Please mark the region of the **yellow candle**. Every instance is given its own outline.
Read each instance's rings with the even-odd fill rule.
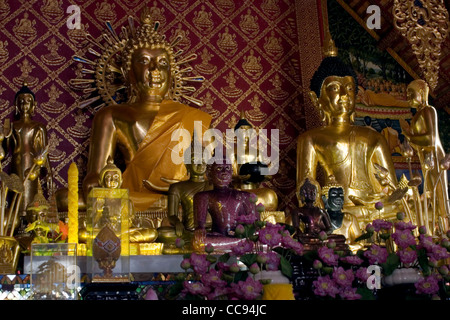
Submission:
[[[79,177],[77,165],[75,163],[71,163],[68,172],[68,243],[78,243],[78,177]]]

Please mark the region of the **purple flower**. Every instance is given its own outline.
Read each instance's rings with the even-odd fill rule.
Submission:
[[[420,226],[419,229],[418,228],[420,234],[426,234],[427,231],[426,226]]]
[[[360,280],[362,282],[366,282],[369,277],[369,272],[368,274],[367,269],[366,267],[362,267],[358,269],[355,274],[356,278]]]
[[[237,235],[241,235],[245,233],[245,228],[242,224],[238,224],[235,229],[236,236]]]
[[[304,248],[302,244],[296,240],[294,239],[289,235],[284,235],[282,238],[282,244],[285,248],[290,249],[291,249],[298,255],[303,255]]]
[[[364,252],[364,256],[368,259],[370,264],[383,263],[385,263],[387,259],[388,255],[387,249],[374,244],[368,250]]]
[[[240,267],[239,266],[236,262],[232,264],[229,268],[230,272],[235,273],[239,272],[240,271]]]
[[[230,292],[230,288],[226,287],[215,287],[214,290],[207,295],[208,300],[214,300],[221,299],[221,297],[227,297]]]
[[[417,253],[416,251],[411,249],[412,248],[405,248],[407,249],[399,250],[397,253],[398,257],[399,255],[400,262],[406,264],[410,264],[414,263],[417,259]]]
[[[420,234],[419,237],[419,244],[421,248],[425,248],[427,251],[431,251],[434,245],[435,245],[433,241],[432,237],[424,234]]]
[[[208,253],[212,253],[214,250],[214,248],[212,244],[210,243],[208,243],[205,247],[205,252]]]
[[[272,251],[265,253],[267,260],[265,266],[266,266],[266,270],[270,271],[274,271],[279,270],[280,260],[280,256],[275,252]]]
[[[375,229],[373,225],[371,224],[367,224],[365,230],[366,228],[366,231],[370,233],[375,231]]]
[[[189,261],[191,263],[193,271],[199,274],[203,274],[207,272],[211,263],[206,259],[206,255],[201,254],[197,254],[196,252],[192,253],[190,258]]]
[[[428,253],[428,255],[430,258],[434,258],[436,260],[446,259],[446,258],[450,257],[450,255],[447,250],[439,245],[436,244],[432,246],[431,250],[432,251]]]
[[[260,213],[264,212],[265,210],[265,208],[263,204],[262,203],[258,203],[260,204],[256,205],[256,210]]]
[[[439,287],[437,278],[435,276],[431,275],[422,279],[415,283],[416,293],[419,294],[427,294],[431,295],[436,293],[439,291]]]
[[[353,265],[361,265],[363,262],[363,260],[357,256],[356,255],[352,255],[350,256],[342,257],[340,260],[346,263]]]
[[[341,290],[339,294],[341,297],[342,298],[346,300],[358,300],[362,298],[362,297],[360,294],[356,293],[357,289],[350,286],[349,286],[342,289]]]
[[[335,282],[339,285],[343,287],[351,286],[352,283],[354,279],[354,275],[352,269],[346,270],[343,269],[345,268],[339,267],[333,271],[332,277]]]
[[[319,270],[317,269],[321,269],[323,266],[322,262],[319,260],[315,260],[313,263],[313,268]]]
[[[253,193],[250,193],[249,197],[249,201],[253,203],[256,203],[258,199],[257,195]]]
[[[336,297],[336,296],[339,292],[339,290],[335,283],[332,279],[330,279],[329,275],[325,275],[327,276],[319,276],[313,283],[314,294],[318,295],[323,297],[328,295],[334,298]]]
[[[334,253],[334,250],[326,247],[321,247],[318,251],[319,258],[325,263],[329,265],[336,266],[338,265],[338,261],[339,257],[338,255]]]
[[[261,229],[259,233],[259,240],[262,244],[266,244],[269,246],[273,247],[279,245],[282,239],[282,235],[280,233],[282,227],[269,223],[268,223],[265,228]]]
[[[183,284],[184,289],[183,290],[184,293],[188,292],[194,295],[200,295],[204,296],[208,294],[210,292],[210,288],[204,285],[203,283],[199,282],[195,281],[197,282],[184,281]]]
[[[378,232],[383,229],[384,230],[388,230],[392,227],[392,223],[391,222],[380,219],[375,219],[372,223],[372,225],[374,229],[374,231]]]
[[[401,221],[396,223],[395,224],[395,229],[398,230],[413,230],[418,226],[416,226],[409,221],[407,222]]]
[[[392,237],[395,242],[399,247],[403,249],[416,244],[416,240],[414,236],[411,231],[412,230],[406,229],[402,229],[400,230],[396,230],[392,235]]]
[[[179,238],[178,237],[175,241],[175,246],[178,248],[182,248],[184,246],[185,242],[183,239]]]
[[[259,273],[260,271],[260,269],[257,263],[253,263],[249,268],[250,273],[255,274]]]
[[[263,286],[259,281],[255,280],[251,277],[246,277],[248,278],[244,281],[240,281],[232,287],[234,288],[235,292],[241,299],[248,300],[254,300],[261,296],[262,294]]]
[[[252,214],[247,214],[249,215],[241,215],[237,216],[236,221],[236,223],[247,224],[253,224],[256,220],[257,222],[258,218],[257,216]]]
[[[328,237],[328,236],[325,231],[321,231],[318,235],[318,238],[323,241],[327,239]]]
[[[236,246],[232,248],[232,252],[236,255],[243,255],[252,251],[254,246],[254,243],[251,241],[247,239],[244,240],[239,242]]]

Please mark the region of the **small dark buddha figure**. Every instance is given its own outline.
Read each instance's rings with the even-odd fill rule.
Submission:
[[[343,212],[344,200],[344,192],[343,187],[336,182],[336,181],[333,175],[329,176],[326,184],[322,189],[322,198],[331,223],[331,230],[334,235],[340,235],[345,237],[346,243],[352,251],[356,251],[362,248],[362,244],[353,241],[362,234],[360,227],[355,216],[347,212]]]
[[[310,178],[306,178],[300,187],[298,195],[300,203],[304,205],[298,209],[292,211],[292,223],[296,230],[301,231],[301,222],[303,222],[305,227],[304,228],[303,234],[311,236],[317,236],[321,231],[325,231],[327,233],[331,233],[332,229],[330,218],[325,210],[317,206],[318,194],[318,189],[317,182],[312,182]]]
[[[229,250],[243,240],[233,237],[238,217],[242,215],[253,215],[259,221],[259,213],[257,212],[255,204],[251,201],[251,194],[247,192],[235,189],[230,186],[232,179],[232,165],[224,161],[223,164],[215,163],[209,165],[208,172],[208,180],[213,184],[213,189],[196,193],[194,197],[194,216],[196,224],[193,243],[194,249],[198,251],[202,250],[202,246],[211,244],[217,252],[224,252]],[[212,221],[211,232],[206,233],[206,219],[209,212]]]

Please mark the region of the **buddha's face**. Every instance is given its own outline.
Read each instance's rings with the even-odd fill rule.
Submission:
[[[305,184],[304,184],[300,190],[300,195],[303,202],[315,202],[317,193],[317,189],[316,188],[313,184],[309,183]]]
[[[203,162],[199,164],[195,164],[193,161],[190,166],[190,169],[193,174],[197,176],[200,176],[205,174],[206,170],[206,164]]]
[[[426,87],[423,83],[417,81],[413,81],[408,85],[407,90],[407,99],[411,108],[417,108],[422,105],[426,102],[427,97],[424,97],[426,93],[427,96],[428,94]]]
[[[168,91],[169,91],[171,71],[169,54],[165,49],[161,48],[152,49],[148,48],[142,48],[135,50],[132,56],[131,73],[132,81],[134,81],[138,91],[142,94],[153,97],[158,100],[162,100]]]
[[[115,189],[120,188],[122,181],[121,174],[116,171],[106,171],[103,178],[103,187]]]
[[[344,192],[342,188],[330,188],[329,192],[328,193],[328,207],[333,211],[340,211],[342,208],[344,204]]]
[[[35,105],[35,101],[34,96],[28,93],[22,93],[17,96],[16,103],[16,107],[17,107],[20,114],[32,114],[34,110]]]
[[[319,99],[319,103],[325,112],[330,113],[331,117],[340,117],[344,115],[350,114],[354,111],[355,99],[355,82],[352,76],[339,77],[337,76],[328,76],[323,82],[321,90],[321,95]]]
[[[209,174],[210,180],[214,186],[219,187],[225,187],[229,185],[231,183],[232,179],[232,168],[231,164],[220,164],[214,163],[210,169],[210,173]]]

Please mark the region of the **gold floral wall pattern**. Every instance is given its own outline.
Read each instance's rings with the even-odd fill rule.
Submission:
[[[184,39],[177,46],[184,51],[184,55],[197,52],[198,58],[192,63],[193,75],[205,76],[205,80],[192,96],[203,101],[202,110],[212,115],[214,127],[224,132],[235,125],[239,119],[242,111],[255,128],[278,129],[280,136],[280,171],[265,184],[274,189],[279,194],[281,210],[295,203],[295,173],[296,137],[302,132],[318,124],[317,119],[308,100],[309,80],[321,60],[320,22],[317,5],[318,1],[274,0],[160,0],[156,1],[122,0],[0,0],[0,121],[14,118],[13,98],[25,79],[35,94],[38,104],[34,119],[47,124],[50,151],[49,156],[54,172],[54,182],[57,187],[67,186],[67,173],[70,163],[75,162],[79,166],[80,176],[84,176],[87,159],[91,121],[96,110],[92,105],[81,109],[78,104],[83,100],[82,92],[70,86],[70,79],[90,78],[83,71],[83,65],[72,60],[72,56],[88,56],[91,45],[86,38],[87,32],[97,40],[105,29],[105,22],[110,21],[116,30],[127,24],[128,15],[137,17],[144,6],[150,7],[154,20],[160,21],[160,30],[170,41],[181,33]],[[69,29],[67,21],[71,14],[66,8],[74,4],[80,8],[80,29]],[[11,159],[9,155],[2,164],[7,168]]]

